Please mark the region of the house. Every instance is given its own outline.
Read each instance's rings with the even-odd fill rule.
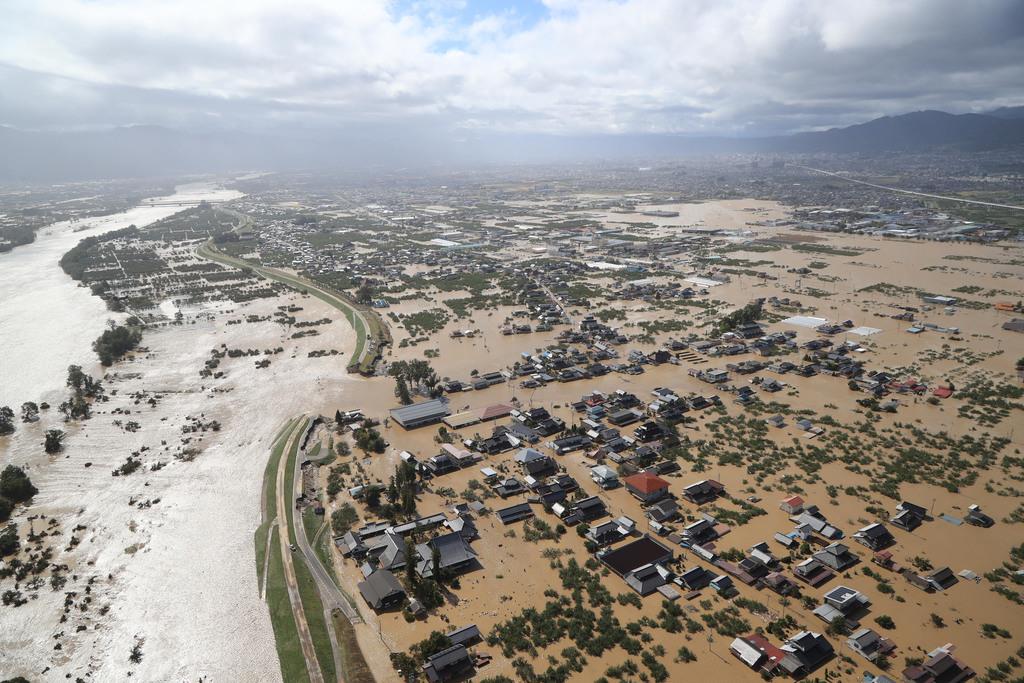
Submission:
[[[446,452],[430,457],[422,464],[426,470],[430,475],[435,477],[459,470],[461,467],[459,462],[450,454]]]
[[[847,638],[846,643],[852,650],[866,659],[870,662],[873,662],[888,651],[892,650],[892,645],[890,641],[882,637],[876,632],[869,628],[861,628],[853,633]]]
[[[859,562],[859,558],[851,552],[847,546],[841,543],[836,542],[829,545],[812,555],[813,558],[818,560],[831,569],[837,571],[842,571],[851,566]]]
[[[649,563],[631,571],[624,578],[627,584],[642,596],[648,595],[667,583],[670,575],[670,572],[657,564]]]
[[[595,544],[599,547],[603,547],[617,542],[627,537],[629,533],[621,527],[616,521],[609,521],[593,527],[586,533],[585,538]]]
[[[724,493],[725,487],[720,483],[714,480],[701,480],[688,486],[683,489],[682,494],[684,498],[697,505],[701,505],[713,501],[720,495]]]
[[[903,680],[907,683],[960,683],[974,677],[975,671],[953,656],[954,646],[947,644],[930,652],[927,659],[919,665],[909,667],[902,672]]]
[[[730,645],[730,653],[750,668],[756,671],[760,671],[766,675],[770,675],[785,655],[781,649],[773,645],[762,635],[755,633],[747,636],[735,638]]]
[[[534,513],[531,507],[528,503],[521,503],[495,511],[503,525],[506,525],[532,517]]]
[[[654,422],[647,422],[634,430],[634,435],[636,439],[642,443],[648,443],[668,436],[668,432],[658,424]]]
[[[469,513],[457,515],[454,519],[445,521],[444,525],[452,531],[458,532],[468,541],[479,537],[478,530]]]
[[[799,543],[792,536],[784,534],[780,532],[776,532],[773,536],[773,540],[780,544],[784,547],[788,549],[795,547]]]
[[[818,510],[816,506],[809,506],[796,518],[797,524],[796,528],[798,535],[806,539],[815,534],[827,540],[833,541],[843,537],[843,532],[829,524],[827,520]]]
[[[385,569],[375,569],[362,581],[356,585],[363,598],[373,610],[378,611],[389,609],[397,606],[403,603],[405,599],[405,593],[401,585],[392,572]]]
[[[771,572],[760,580],[765,587],[782,596],[787,596],[795,593],[798,589],[797,585],[785,575],[780,572]]]
[[[612,469],[605,465],[597,465],[590,470],[592,480],[596,483],[603,489],[609,489],[616,488],[619,484],[619,479],[617,473]]]
[[[615,549],[598,553],[598,559],[619,576],[624,577],[634,570],[647,564],[656,564],[665,565],[670,563],[674,556],[672,550],[649,536],[645,536]]]
[[[702,518],[685,526],[682,533],[684,543],[692,545],[696,544],[700,545],[714,540],[719,536],[713,524],[707,518]]]
[[[780,649],[784,652],[784,657],[779,663],[779,668],[792,676],[800,676],[805,675],[816,669],[834,656],[833,646],[825,637],[818,633],[807,631],[802,631],[785,641]]]
[[[590,521],[604,516],[608,514],[604,502],[596,496],[592,496],[576,501],[574,508],[575,515],[578,515],[580,521]]]
[[[643,416],[639,411],[631,409],[623,409],[612,412],[608,417],[608,422],[618,427],[625,426],[640,420]]]
[[[709,585],[713,589],[717,592],[726,595],[732,593],[735,589],[734,583],[731,577],[725,574],[713,578]]]
[[[982,512],[979,506],[975,504],[969,507],[965,520],[968,524],[984,528],[988,528],[994,525],[994,521],[992,517]]]
[[[378,558],[378,567],[393,571],[404,567],[406,563],[405,546],[405,542],[403,538],[397,534],[389,531],[384,534],[383,549]]]
[[[450,414],[447,399],[443,398],[431,400],[391,409],[390,414],[392,420],[407,430],[441,422],[444,418]]]
[[[526,488],[518,479],[512,478],[506,478],[491,487],[501,498],[506,498],[513,495],[525,492]]]
[[[890,523],[906,531],[912,531],[919,527],[928,516],[926,508],[903,500],[897,507],[897,513],[890,518]]]
[[[825,594],[823,604],[813,610],[813,613],[825,622],[831,624],[837,618],[847,618],[870,604],[869,599],[858,591],[846,586],[838,586]]]
[[[446,634],[452,645],[463,645],[467,647],[482,641],[482,635],[478,627],[474,623],[470,625],[456,629]]]
[[[645,515],[651,520],[658,523],[663,523],[671,520],[678,516],[679,510],[679,505],[674,499],[666,497],[646,507],[645,511]]]
[[[668,492],[669,486],[668,482],[653,474],[648,472],[641,472],[625,478],[623,481],[627,490],[635,497],[643,502],[648,503],[653,502],[665,496]]]
[[[464,677],[474,670],[474,665],[466,646],[458,643],[427,658],[423,668],[424,673],[430,683],[443,683]]]
[[[780,504],[779,508],[789,515],[796,515],[803,511],[804,501],[800,496],[794,495],[783,500]]]
[[[553,440],[551,444],[554,451],[559,455],[563,455],[586,448],[592,443],[589,437],[579,434],[574,434]]]
[[[895,539],[885,526],[880,523],[873,523],[862,528],[853,534],[854,540],[874,551],[880,551],[895,543]]]
[[[434,553],[437,552],[437,563],[438,569],[447,574],[456,574],[465,572],[473,566],[477,561],[476,555],[461,534],[456,531],[435,537],[426,543],[416,545],[415,549],[417,556],[416,573],[423,578],[432,578],[434,569]]]
[[[518,452],[515,457],[515,461],[520,464],[525,474],[536,478],[557,472],[557,466],[554,460],[550,457],[533,448],[524,448]]]
[[[943,591],[958,583],[958,580],[950,568],[947,566],[938,569],[924,576],[929,585],[936,591]]]
[[[834,572],[816,558],[811,557],[797,564],[793,567],[794,576],[798,579],[814,587],[819,586],[828,581],[835,576]]]
[[[698,565],[686,570],[677,578],[677,582],[684,586],[690,590],[699,590],[707,586],[714,577],[713,573]]]

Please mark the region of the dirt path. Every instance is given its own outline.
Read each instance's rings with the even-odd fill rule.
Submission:
[[[266,550],[265,554],[261,585],[261,597],[265,602],[266,596],[267,580],[269,569],[271,553],[271,545],[273,538],[273,529],[277,519],[276,517],[270,521],[266,544]]]
[[[288,456],[295,443],[304,430],[296,429],[288,439],[278,465],[276,484],[277,507],[279,514],[277,518],[286,585],[307,670],[311,683],[324,683],[303,606],[297,582],[289,540],[288,513],[281,514],[292,502],[291,492],[285,492],[285,475],[287,471]],[[301,528],[302,523],[300,519],[295,523],[296,528]]]

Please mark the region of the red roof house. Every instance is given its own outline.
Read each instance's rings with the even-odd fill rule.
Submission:
[[[644,502],[653,502],[668,494],[669,484],[665,480],[649,472],[641,472],[625,478],[623,482],[627,490],[633,495]]]

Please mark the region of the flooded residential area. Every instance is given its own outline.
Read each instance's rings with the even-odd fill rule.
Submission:
[[[4,0],[0,11],[0,683],[1024,683],[1024,4],[1019,0],[504,0],[328,1]]]
[[[212,179],[178,186],[176,193],[109,216],[42,227],[34,242],[3,254],[3,401],[13,413],[0,450],[37,492],[10,512],[16,548],[3,559],[3,666],[48,677],[88,680],[451,680],[754,680],[760,675],[856,680],[943,665],[981,671],[1012,667],[1020,636],[1022,348],[1024,245],[1013,228],[962,219],[956,209],[819,179],[794,166],[691,168],[623,169],[560,180],[558,168],[476,182],[444,177],[395,193],[392,184],[278,174]],[[755,178],[761,189],[748,198],[716,197]]]

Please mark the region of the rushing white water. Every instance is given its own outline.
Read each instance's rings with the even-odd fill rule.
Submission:
[[[0,255],[0,406],[8,405],[15,409],[26,401],[58,403],[63,395],[63,384],[68,364],[80,364],[88,368],[96,363],[90,344],[101,332],[107,320],[119,316],[108,311],[103,301],[67,276],[59,266],[60,258],[83,238],[134,225],[146,225],[193,206],[203,200],[229,200],[243,195],[208,183],[193,183],[177,187],[173,196],[151,201],[171,200],[191,203],[171,206],[139,206],[124,212],[86,221],[57,223],[40,230],[34,242]]]

